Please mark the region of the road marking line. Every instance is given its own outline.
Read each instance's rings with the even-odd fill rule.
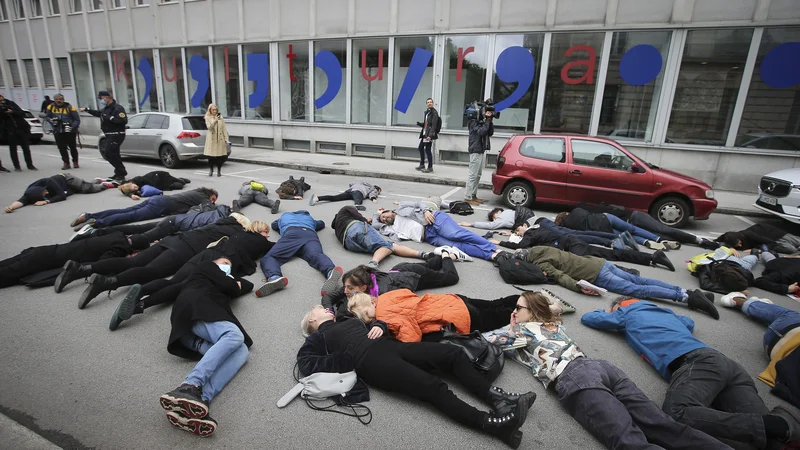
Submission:
[[[270,170],[275,168],[273,167],[263,167],[261,168],[255,169],[242,171],[230,173],[225,174],[228,175],[233,175],[245,173],[258,171],[265,170]]]
[[[250,176],[245,176],[226,173],[225,177],[226,176],[230,176],[245,179],[254,179]],[[259,181],[259,182],[263,184],[279,185],[282,183],[277,182]],[[198,171],[194,172],[195,175],[207,175],[207,172],[196,172]]]
[[[754,225],[756,224],[752,221],[741,216],[737,216],[733,216],[741,220],[749,225]]]
[[[441,197],[443,200],[448,198],[452,195],[459,191],[459,190],[463,188],[460,187],[456,187],[454,188],[441,196]]]

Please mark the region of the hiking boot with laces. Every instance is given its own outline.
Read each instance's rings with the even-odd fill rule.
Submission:
[[[209,411],[208,403],[202,397],[202,390],[200,387],[184,383],[175,389],[162,395],[159,399],[160,404],[162,408],[168,411],[179,412],[186,417],[195,418],[202,418],[207,416]]]
[[[527,417],[530,399],[527,395],[523,395],[517,401],[512,411],[507,414],[499,415],[494,412],[487,413],[481,425],[482,430],[488,434],[498,437],[510,447],[516,450],[519,446],[523,435],[519,429],[524,423]]]
[[[533,404],[536,398],[536,394],[532,392],[522,394],[506,392],[503,389],[496,386],[491,386],[489,390],[489,397],[493,410],[496,415],[501,416],[512,413],[516,407],[516,403],[523,397],[527,398],[528,405],[529,409]]]

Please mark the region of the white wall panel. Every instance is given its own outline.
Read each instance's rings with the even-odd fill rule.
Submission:
[[[78,14],[72,14],[67,16],[68,27],[68,31],[73,49],[74,50],[86,50],[88,47],[83,19],[82,15]]]
[[[14,58],[15,52],[14,45],[12,39],[12,34],[10,26],[8,23],[3,23],[5,24],[0,25],[0,48],[2,48],[3,57],[6,59],[10,59]]]
[[[756,0],[695,0],[695,5],[692,17],[692,22],[706,22],[736,20],[752,20],[755,9]],[[800,7],[797,2],[795,2],[796,7]]]
[[[110,40],[109,42],[108,30],[104,13],[100,12],[94,12],[87,15],[90,33],[89,35],[92,42],[92,47],[95,49],[107,49],[112,47]]]
[[[357,34],[374,33],[388,33],[389,29],[391,12],[391,4],[390,0],[356,0],[356,7],[355,28]],[[429,19],[420,16],[430,16],[431,22],[434,14],[434,4],[429,2],[422,11],[430,11],[430,14],[420,14],[419,9],[416,13],[418,19],[424,21]],[[402,10],[404,8],[402,4],[398,7]]]
[[[213,8],[213,12],[215,35],[215,40],[220,41],[227,41],[238,40],[239,36],[239,0],[214,0],[211,4]]]
[[[545,25],[547,8],[547,0],[502,0],[500,12],[500,28],[519,28],[527,26],[541,26]]]
[[[261,0],[243,0],[244,12],[245,34],[246,40],[256,39],[260,38],[266,40],[270,34],[270,20],[268,2]]]
[[[161,42],[163,45],[178,44],[182,43],[182,30],[180,16],[181,12],[179,4],[159,4],[157,7],[157,12],[159,16]],[[187,26],[192,27],[188,23]]]
[[[67,46],[64,37],[62,23],[60,18],[56,17],[50,19],[46,22],[50,36],[51,46],[54,55],[58,57],[64,57],[67,53]]]
[[[348,6],[349,0],[317,0],[316,5],[316,36],[335,35],[342,35],[347,33],[348,17]]]
[[[47,39],[45,33],[45,24],[43,19],[31,19],[30,22],[31,32],[33,39],[33,45],[38,57],[49,57],[49,51],[47,45]]]
[[[450,6],[450,21],[449,25],[451,29],[480,28],[488,28],[490,23],[492,0],[473,0],[469,8],[465,8],[456,1],[451,1]]]
[[[209,31],[212,25],[209,20],[209,10],[211,1],[199,1],[195,2],[185,2],[187,34],[189,44],[204,43],[208,43],[210,39],[210,35]],[[227,25],[238,29],[238,13],[234,10],[235,21]],[[238,37],[238,31],[236,33]]]
[[[110,24],[113,46],[117,48],[122,47],[132,47],[132,42],[128,21],[128,11],[123,9],[122,9],[108,11]]]
[[[562,25],[593,24],[602,24],[605,22],[606,8],[606,0],[593,0],[589,1],[583,0],[558,0],[557,4],[555,26]]]
[[[30,43],[29,36],[26,29],[26,25],[24,21],[18,21],[14,23],[15,35],[16,40],[20,58],[32,58],[32,53]],[[13,58],[14,53],[13,52],[9,54]],[[20,69],[24,71],[24,67]]]
[[[623,24],[654,23],[667,23],[670,21],[673,7],[673,0],[619,0],[616,18],[616,24]]]
[[[769,13],[768,14],[768,19],[775,20],[800,19],[800,2],[797,0],[771,0]]]
[[[309,0],[281,0],[280,7],[280,37],[307,37],[309,33]]]
[[[435,26],[435,3],[427,0],[398,0],[398,33],[407,32],[433,31]],[[379,13],[390,17],[389,7],[387,11]],[[457,2],[451,1],[451,9]]]
[[[154,35],[155,33],[155,21],[150,8],[146,8],[132,8],[131,11],[134,32],[133,37],[135,47],[140,48],[148,48],[154,45],[155,41]],[[179,20],[177,26],[173,23],[173,27],[180,29]]]

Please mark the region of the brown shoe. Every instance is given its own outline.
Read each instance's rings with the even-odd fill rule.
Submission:
[[[485,201],[485,200],[477,198],[478,197],[473,197],[473,199],[471,199],[479,204],[479,205],[484,203]]]
[[[471,200],[465,200],[467,203],[473,206],[480,206],[481,204],[480,202],[473,199]]]

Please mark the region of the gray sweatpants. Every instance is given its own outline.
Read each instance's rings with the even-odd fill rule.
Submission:
[[[249,205],[254,202],[262,206],[270,208],[274,205],[274,200],[269,199],[266,192],[250,189],[249,185],[245,185],[240,188],[239,193],[240,196],[238,200],[239,203],[242,208]]]
[[[98,183],[96,184],[87,182],[68,173],[61,174],[65,177],[68,187],[75,193],[79,193],[86,194],[95,193],[103,191],[107,189],[104,185]]]
[[[478,186],[479,184],[483,168],[483,153],[469,153],[470,158],[468,174],[468,179],[466,183],[465,196],[465,200],[471,200],[477,197]]]

